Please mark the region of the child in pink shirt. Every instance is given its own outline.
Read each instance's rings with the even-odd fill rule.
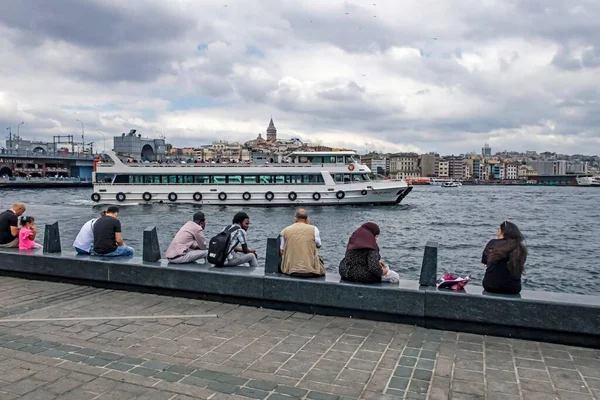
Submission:
[[[34,218],[27,216],[23,216],[20,223],[21,227],[19,231],[19,249],[25,249],[23,250],[32,249],[40,249],[43,247],[39,244],[34,242],[37,232],[37,228],[34,224]]]

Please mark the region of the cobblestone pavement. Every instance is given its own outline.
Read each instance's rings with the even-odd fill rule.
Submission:
[[[244,398],[281,400],[304,399],[456,399],[553,399],[572,400],[600,398],[600,352],[595,350],[527,341],[424,329],[412,326],[278,311],[205,301],[101,289],[65,284],[0,277],[0,319],[108,317],[102,320],[83,320],[23,322],[0,322],[0,399],[200,399],[239,399]],[[161,318],[157,316],[218,314],[218,318]],[[110,319],[110,317],[152,315],[157,319]]]

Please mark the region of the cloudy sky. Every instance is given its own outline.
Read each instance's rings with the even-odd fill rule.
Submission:
[[[79,119],[85,123],[86,140],[102,147],[102,133],[108,137],[135,129],[147,136],[157,137],[160,131],[176,146],[196,146],[216,140],[250,140],[266,130],[271,114],[281,137],[299,136],[306,141],[365,150],[437,152],[451,154],[479,150],[487,140],[494,150],[510,149],[600,154],[600,2],[596,0],[464,0],[458,1],[424,0],[371,1],[297,0],[209,1],[193,0],[17,0],[5,6],[0,14],[0,121],[2,128],[25,122],[19,129],[23,137],[52,141],[52,135],[81,133]]]

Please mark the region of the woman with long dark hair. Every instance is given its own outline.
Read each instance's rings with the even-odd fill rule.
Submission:
[[[521,290],[521,277],[524,271],[524,267],[527,257],[527,248],[524,242],[524,238],[516,225],[505,220],[500,226],[497,233],[497,239],[490,240],[483,251],[482,262],[485,266],[486,270],[483,282],[483,286],[486,291],[494,293],[513,294],[518,294]]]
[[[379,248],[377,244],[377,239],[380,233],[380,229],[378,225],[372,222],[367,222],[354,231],[349,239],[345,255],[339,266],[339,272],[342,279],[350,281],[367,283],[382,282],[382,277],[386,275],[389,271],[385,265],[380,259]]]

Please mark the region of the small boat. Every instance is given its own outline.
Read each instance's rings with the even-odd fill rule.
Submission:
[[[459,182],[453,181],[446,181],[448,182],[444,182],[440,185],[443,187],[458,187],[463,185]]]
[[[578,185],[581,186],[600,186],[600,175],[595,175],[597,176],[589,176],[579,177],[579,175],[576,179]]]

